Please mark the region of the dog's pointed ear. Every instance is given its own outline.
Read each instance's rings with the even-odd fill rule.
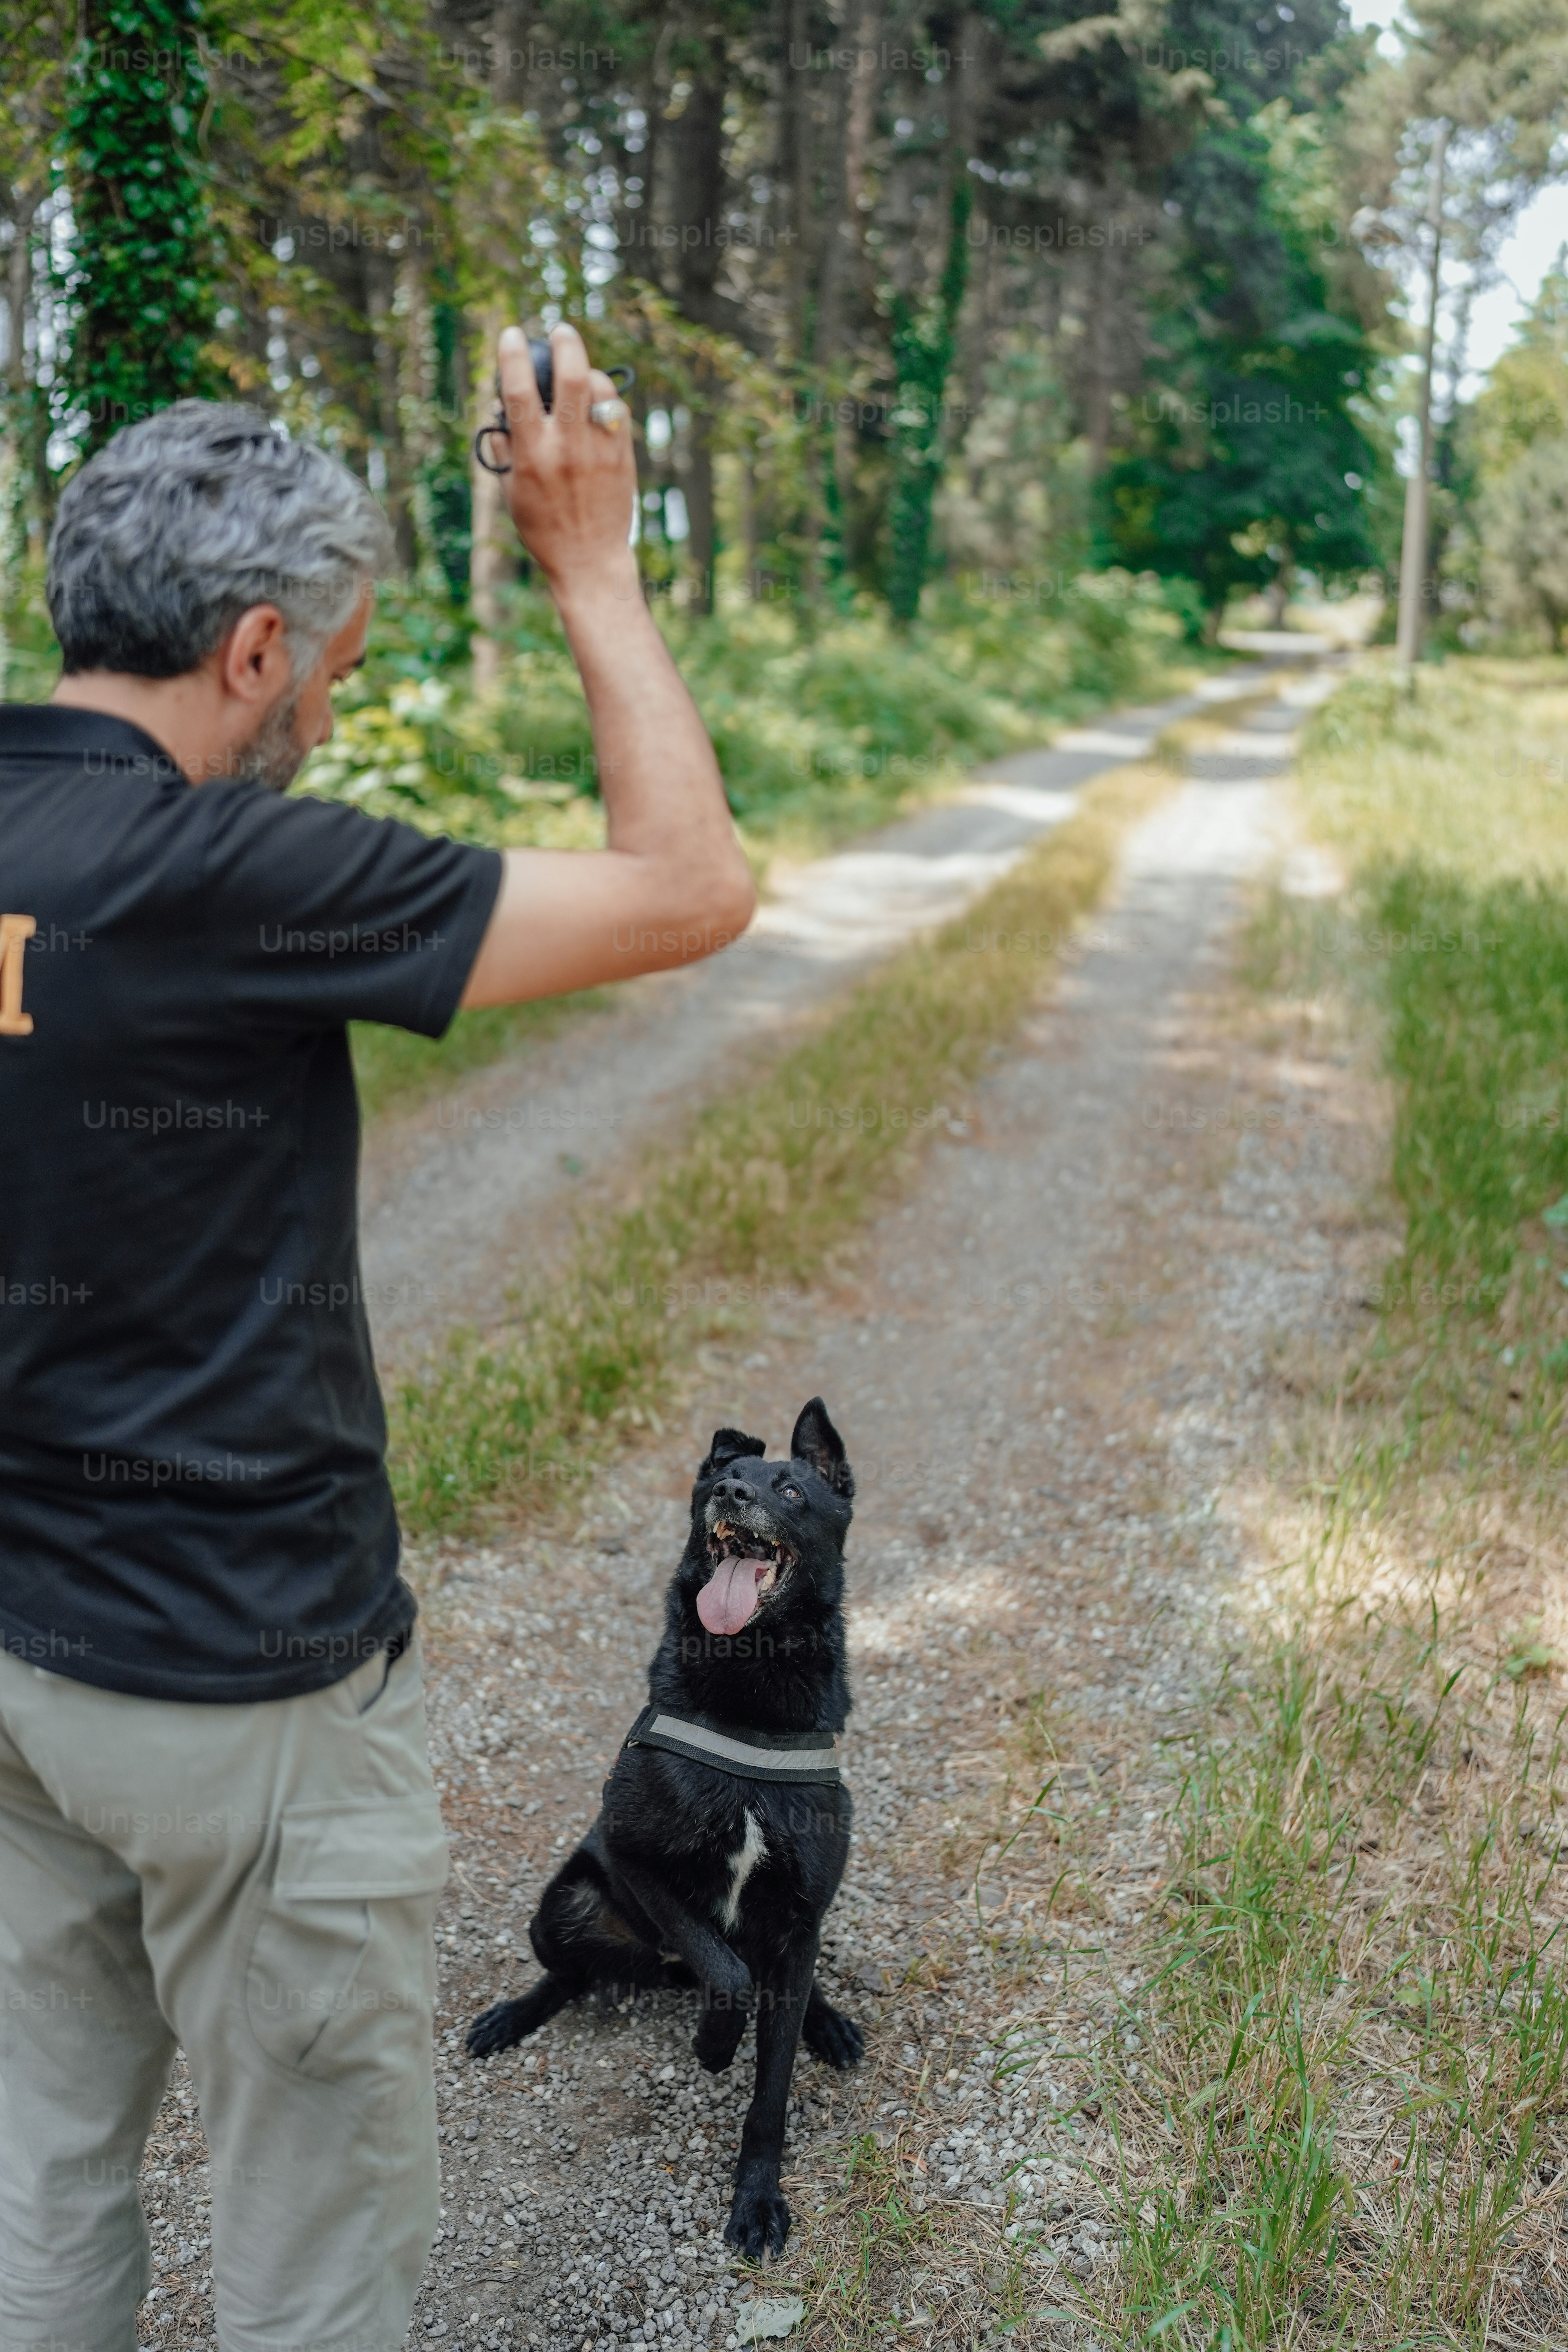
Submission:
[[[748,1456],[764,1456],[766,1452],[765,1441],[731,1428],[723,1428],[715,1432],[709,1453],[698,1471],[697,1483],[700,1484],[716,1474],[733,1459]]]
[[[805,1461],[834,1492],[847,1501],[854,1496],[855,1484],[843,1444],[820,1397],[815,1397],[804,1407],[798,1418],[791,1439],[791,1458]]]

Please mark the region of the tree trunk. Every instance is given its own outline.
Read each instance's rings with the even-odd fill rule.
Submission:
[[[741,459],[739,474],[739,524],[746,570],[746,594],[752,602],[759,601],[762,593],[756,464],[753,454],[748,449]]]
[[[684,69],[691,86],[678,113],[663,126],[662,216],[683,232],[666,287],[687,319],[710,326],[722,324],[724,308],[716,292],[727,192],[723,131],[728,60],[715,37],[701,66]],[[709,370],[698,367],[683,482],[689,528],[687,545],[689,609],[703,616],[714,608],[715,520],[711,434],[716,385]]]
[[[1089,397],[1087,406],[1087,470],[1092,478],[1104,468],[1110,438],[1113,394],[1116,387],[1114,330],[1121,289],[1117,247],[1109,243],[1101,252],[1090,328]]]
[[[58,499],[58,488],[47,463],[48,420],[46,397],[29,378],[26,331],[33,302],[35,227],[42,195],[14,191],[8,215],[13,229],[6,276],[7,344],[5,426],[15,446],[16,461],[11,477],[11,494],[32,510],[27,519],[28,528],[47,539]]]
[[[715,567],[717,548],[713,458],[710,439],[711,419],[706,403],[693,412],[682,486],[689,523],[688,557],[688,610],[701,616],[710,616],[715,607]]]
[[[1282,562],[1267,591],[1267,598],[1269,626],[1276,631],[1283,627],[1286,613],[1295,580],[1295,566],[1289,561]]]
[[[862,201],[877,88],[877,47],[881,21],[876,0],[866,0],[853,29],[854,66],[842,89],[834,130],[836,154],[825,182],[829,197],[837,199],[837,211],[822,224],[822,257],[813,351],[819,397],[833,404],[827,430],[814,436],[823,473],[824,569],[836,577],[846,570],[856,437],[855,425],[843,407],[844,380],[837,369],[847,341],[847,315],[852,299],[861,297],[861,309],[868,308]]]
[[[533,18],[532,0],[503,0],[493,15],[489,36],[492,87],[497,104],[519,108],[525,103],[529,39]]]
[[[804,370],[813,343],[809,306],[811,230],[810,0],[780,0],[784,55],[780,114],[780,151],[783,172],[789,187],[787,305],[795,363]]]
[[[896,623],[907,627],[917,616],[928,563],[932,505],[943,461],[943,395],[953,356],[956,326],[967,272],[966,236],[973,184],[966,171],[958,170],[950,185],[948,250],[936,295],[923,305],[900,296],[894,318],[894,353],[898,374],[899,424],[890,523],[889,605]]]
[[[8,334],[5,373],[7,392],[15,401],[20,399],[26,389],[26,330],[31,286],[32,233],[37,206],[34,200],[20,200],[6,214],[14,233],[7,258],[6,299]]]
[[[470,457],[471,534],[469,569],[469,599],[474,625],[470,645],[474,691],[481,697],[496,690],[504,659],[499,635],[504,618],[504,590],[517,581],[519,571],[519,541],[506,504],[504,481]],[[492,370],[486,366],[473,406],[473,428],[490,420],[495,409]],[[486,354],[493,348],[502,322],[498,313],[486,320],[483,334]]]
[[[374,339],[378,435],[387,467],[385,502],[395,534],[398,561],[406,574],[415,572],[418,553],[411,506],[409,457],[403,435],[400,404],[401,376],[399,321],[395,314],[395,268],[393,257],[374,249],[365,256],[365,309]]]

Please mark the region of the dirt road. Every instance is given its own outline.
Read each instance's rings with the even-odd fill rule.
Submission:
[[[742,2341],[756,2295],[809,2292],[813,2347],[845,2341],[972,2347],[1008,2315],[1022,2345],[1089,2345],[1089,2326],[1043,2316],[1091,2292],[1106,2244],[1107,2147],[1092,2100],[1093,2058],[1129,1934],[1159,1885],[1164,1857],[1153,1836],[1169,1751],[1254,1567],[1247,1479],[1268,1449],[1283,1360],[1343,1335],[1384,1240],[1353,1207],[1380,1147],[1351,1072],[1328,1054],[1258,1037],[1238,1012],[1226,962],[1243,884],[1290,851],[1278,786],[1294,713],[1282,704],[1209,758],[1130,842],[1121,886],[907,1198],[871,1231],[844,1286],[778,1314],[742,1362],[711,1355],[686,1425],[595,1482],[581,1527],[483,1548],[447,1546],[415,1563],[425,1583],[433,1745],[456,1860],[441,1927],[441,2102],[447,2208],[413,2339],[468,2347],[717,2348]],[[829,1990],[868,2026],[868,2063],[848,2080],[802,2059],[790,2128],[795,2237],[765,2282],[741,2276],[720,2240],[750,2060],[716,2081],[697,2069],[681,1996],[563,2013],[533,2043],[480,2068],[462,2055],[461,2030],[479,2006],[532,1978],[525,1926],[544,1878],[591,1817],[605,1766],[638,1706],[694,1465],[714,1424],[735,1422],[779,1444],[808,1394],[822,1391],[846,1436],[861,1487],[850,1556],[856,1853],[826,1938]],[[206,2341],[200,2139],[182,2078],[163,2115],[147,2186],[169,2254],[142,2335],[160,2346]],[[1047,1747],[1064,1759],[1077,1877],[1033,1838],[1003,1852],[994,1834],[1009,1783],[1037,1773]],[[912,2216],[897,2245],[861,2226],[896,2177]]]
[[[362,1179],[362,1256],[380,1358],[389,1367],[439,1343],[454,1323],[487,1324],[506,1315],[510,1285],[542,1264],[570,1226],[584,1189],[608,1180],[664,1126],[685,1118],[757,1044],[772,1048],[790,1024],[919,929],[957,913],[1033,842],[1070,813],[1078,788],[1110,767],[1150,755],[1163,727],[1256,691],[1267,670],[1251,663],[1205,683],[1199,693],[1123,713],[979,772],[959,794],[826,859],[773,875],[768,900],[742,942],[710,963],[639,982],[618,992],[612,1008],[456,1085],[369,1134]]]

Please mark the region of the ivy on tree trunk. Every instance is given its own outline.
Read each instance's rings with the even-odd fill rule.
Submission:
[[[894,619],[904,625],[915,619],[928,568],[932,504],[944,457],[943,400],[956,347],[956,328],[967,278],[966,230],[973,202],[971,183],[962,170],[954,181],[951,201],[949,243],[942,276],[933,298],[922,304],[905,293],[894,298],[892,345],[898,399],[891,419],[895,440],[894,482],[891,499],[889,601]]]
[[[87,449],[100,447],[120,427],[183,397],[216,395],[229,387],[205,352],[216,313],[216,270],[201,170],[193,153],[194,129],[206,93],[199,47],[201,0],[85,0],[65,129],[65,168],[74,230],[67,283],[72,311],[67,386]]]

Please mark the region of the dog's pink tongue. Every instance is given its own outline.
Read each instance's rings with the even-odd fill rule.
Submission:
[[[697,1594],[696,1607],[701,1622],[710,1633],[719,1636],[738,1633],[756,1609],[758,1601],[758,1584],[771,1563],[756,1558],[730,1558],[721,1562],[708,1583]]]

